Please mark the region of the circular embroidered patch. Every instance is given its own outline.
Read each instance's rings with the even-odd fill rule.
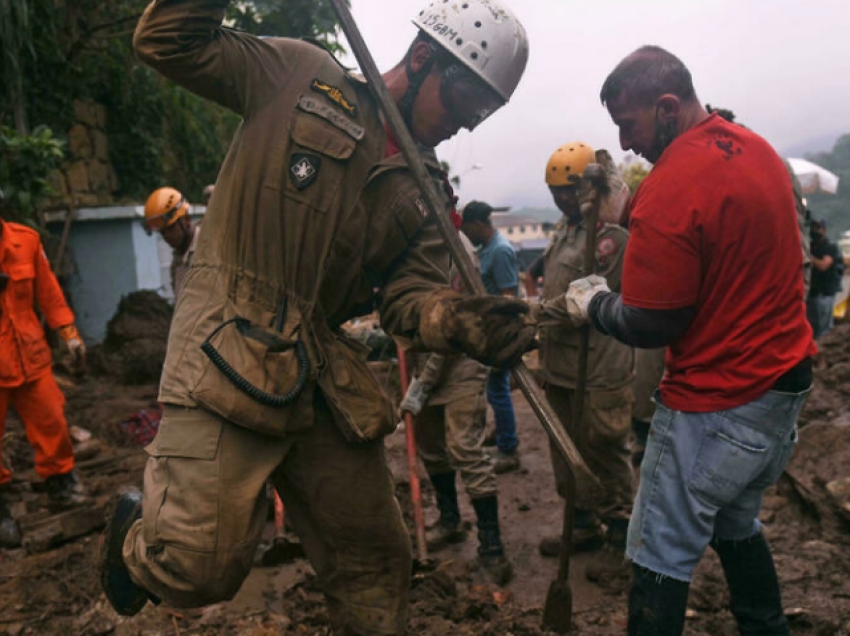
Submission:
[[[605,238],[598,242],[598,254],[605,256],[613,254],[616,248],[616,245],[613,239],[609,238]]]

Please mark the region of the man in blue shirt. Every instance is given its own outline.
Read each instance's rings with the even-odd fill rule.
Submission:
[[[463,210],[461,230],[479,250],[478,254],[481,274],[487,292],[493,295],[516,297],[518,292],[518,263],[515,251],[508,240],[493,227],[490,217],[493,209],[488,203],[473,201],[465,206]],[[488,377],[486,389],[487,398],[494,412],[497,451],[494,457],[494,469],[496,474],[519,469],[518,442],[515,417],[510,390],[510,371],[501,369],[492,369]]]

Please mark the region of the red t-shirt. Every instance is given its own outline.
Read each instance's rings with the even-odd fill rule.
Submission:
[[[767,392],[780,376],[817,350],[805,315],[800,238],[790,180],[781,159],[763,138],[714,114],[673,141],[636,192],[630,207],[630,235],[625,256],[622,287],[624,304],[647,309],[672,309],[695,306],[697,312],[687,332],[669,347],[666,359],[667,370],[660,388],[664,404],[673,409],[692,412],[708,412],[741,406]]]

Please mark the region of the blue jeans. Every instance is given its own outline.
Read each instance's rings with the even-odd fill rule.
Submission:
[[[654,572],[682,581],[690,581],[692,573],[712,537],[727,540],[743,540],[760,532],[759,514],[765,489],[776,482],[787,464],[797,439],[796,423],[809,390],[798,394],[770,391],[749,403],[729,410],[707,413],[690,413],[672,410],[663,405],[656,390],[656,408],[641,469],[639,489],[628,530],[627,555],[637,564]]]
[[[834,295],[817,295],[815,296],[810,296],[807,302],[807,317],[812,327],[815,340],[830,331],[834,324]]]
[[[486,392],[488,402],[493,410],[496,430],[496,440],[498,449],[504,452],[511,453],[517,449],[519,442],[516,429],[516,423],[510,388],[510,371],[492,369],[487,377]]]

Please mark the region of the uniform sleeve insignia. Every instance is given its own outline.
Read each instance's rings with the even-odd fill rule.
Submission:
[[[418,210],[423,218],[427,218],[429,214],[428,209],[424,201],[420,198],[416,198],[415,204]]]
[[[290,160],[290,166],[289,173],[291,181],[296,189],[301,190],[313,183],[317,177],[320,169],[321,159],[317,155],[298,153],[293,153]]]
[[[349,116],[354,117],[357,115],[357,106],[349,101],[338,87],[327,84],[317,78],[312,81],[311,88],[315,91],[324,95],[330,100],[342,108]]]
[[[614,253],[616,249],[616,245],[613,239],[609,238],[605,238],[599,241],[597,251],[600,256],[606,256],[610,255]]]

